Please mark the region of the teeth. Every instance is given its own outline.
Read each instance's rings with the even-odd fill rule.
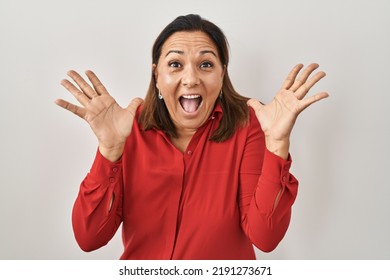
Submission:
[[[189,99],[195,99],[200,97],[200,95],[185,95],[181,97],[184,97],[182,98]]]

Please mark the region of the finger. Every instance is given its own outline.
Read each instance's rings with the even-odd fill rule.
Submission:
[[[95,73],[90,70],[88,70],[85,72],[88,78],[91,82],[95,90],[99,95],[108,94],[108,92],[104,86],[98,78]]]
[[[90,85],[75,71],[74,70],[70,70],[67,74],[68,74],[68,76],[72,78],[84,93],[85,95],[91,99],[97,95]]]
[[[305,83],[313,71],[319,67],[320,66],[316,63],[313,63],[306,67],[300,76],[295,80],[293,84],[289,89],[295,92],[297,89]]]
[[[284,89],[288,90],[293,84],[299,72],[303,67],[303,64],[298,64],[291,70],[284,82],[282,86],[282,89]]]
[[[143,99],[139,98],[134,98],[129,104],[126,109],[126,110],[130,111],[133,116],[135,116],[137,109],[143,102]]]
[[[77,88],[69,81],[65,79],[61,81],[61,85],[65,87],[78,101],[78,102],[84,106],[86,106],[90,101],[89,97],[82,92]]]
[[[84,118],[86,113],[86,110],[83,108],[75,105],[66,101],[61,99],[57,99],[55,102],[57,105],[73,113],[82,118]]]
[[[301,101],[301,105],[302,107],[301,111],[302,111],[314,103],[319,101],[323,99],[328,97],[329,95],[328,93],[324,92],[322,92],[310,97],[306,98],[302,100]]]
[[[299,90],[296,90],[295,95],[298,99],[302,99],[316,83],[326,76],[326,73],[322,71],[321,71],[317,73],[306,82],[297,89]]]

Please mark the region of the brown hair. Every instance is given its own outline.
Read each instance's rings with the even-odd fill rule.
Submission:
[[[152,49],[152,62],[157,65],[161,52],[162,47],[166,40],[175,32],[186,31],[190,32],[197,31],[203,32],[210,37],[217,47],[222,65],[226,67],[222,88],[223,96],[219,101],[222,107],[223,115],[219,126],[209,139],[216,142],[223,142],[232,136],[238,127],[245,125],[248,120],[249,111],[246,102],[248,99],[235,91],[228,74],[229,51],[227,39],[219,27],[197,15],[190,14],[185,16],[179,16],[162,30],[155,42]],[[155,128],[163,131],[173,138],[177,137],[176,129],[170,117],[167,109],[165,103],[158,100],[158,91],[153,70],[152,75],[139,120],[145,130]]]

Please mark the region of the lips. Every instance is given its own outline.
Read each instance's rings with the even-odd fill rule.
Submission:
[[[179,98],[179,101],[183,109],[186,113],[193,113],[197,111],[202,102],[202,98],[200,95],[196,94],[193,94],[189,95],[184,95]]]

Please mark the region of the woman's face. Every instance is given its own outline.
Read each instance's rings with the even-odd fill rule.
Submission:
[[[225,71],[225,67],[221,63],[217,48],[211,39],[203,32],[197,31],[195,32],[177,32],[171,35],[165,42],[162,47],[161,55],[157,65],[153,65],[156,81],[156,85],[162,96],[165,103],[171,118],[180,136],[180,134],[186,131],[196,131],[210,116],[221,90]]]

